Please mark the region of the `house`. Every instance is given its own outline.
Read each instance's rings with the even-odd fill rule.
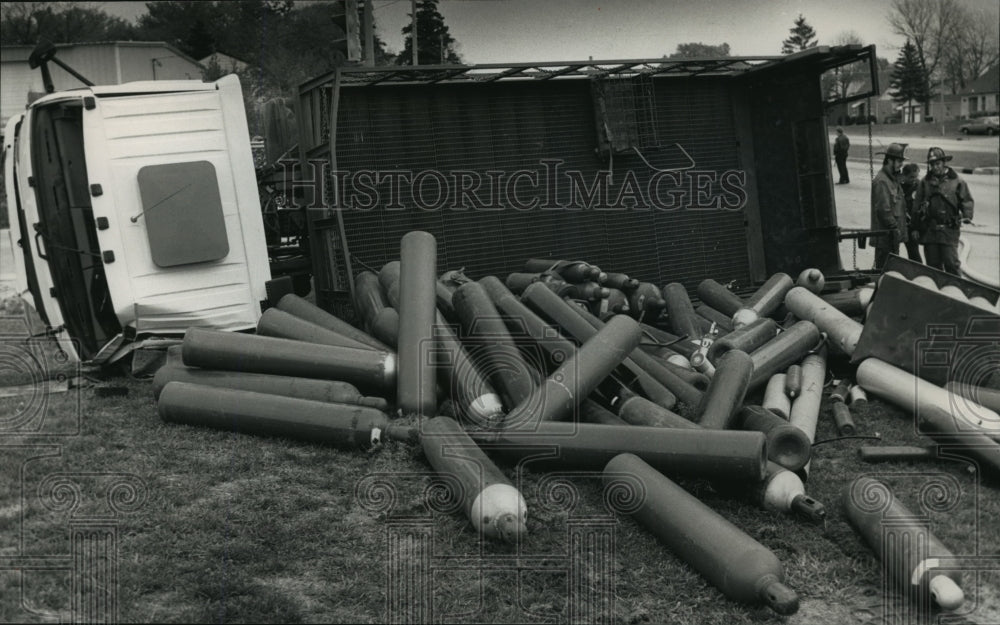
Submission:
[[[1000,63],[994,65],[978,78],[967,86],[966,90],[961,93],[961,117],[966,118],[973,116],[977,113],[986,113],[991,112],[995,114],[998,110],[998,95],[1000,95]]]
[[[70,44],[57,44],[57,58],[97,85],[113,85],[132,81],[188,79],[201,80],[203,67],[196,61],[165,42],[114,41]],[[18,45],[14,46],[0,46],[0,128],[4,127],[11,116],[23,112],[29,101],[45,93],[40,70],[29,67],[29,58],[34,46]],[[64,90],[84,86],[81,82],[54,63],[50,63],[49,67],[56,90]]]
[[[827,121],[830,126],[852,123],[850,120],[865,120],[870,115],[875,117],[876,123],[883,123],[888,118],[898,117],[899,107],[893,100],[889,93],[892,89],[890,85],[891,77],[891,70],[878,70],[877,79],[879,92],[877,96],[845,103],[839,103],[827,108]],[[859,79],[849,85],[846,93],[847,97],[870,91],[870,74],[866,72],[859,72]]]
[[[214,65],[224,72],[229,73],[240,73],[251,67],[250,64],[240,59],[221,52],[214,52],[214,53],[199,60],[198,63],[205,68],[209,68]]]

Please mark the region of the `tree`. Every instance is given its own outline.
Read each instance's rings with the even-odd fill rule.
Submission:
[[[730,47],[728,43],[724,43],[719,45],[711,45],[698,42],[696,43],[686,43],[678,44],[675,53],[668,58],[709,58],[726,57],[730,56]]]
[[[894,65],[890,80],[890,85],[893,90],[888,93],[895,102],[903,104],[920,103],[926,103],[930,96],[930,89],[928,76],[921,64],[916,46],[908,39]]]
[[[857,62],[839,67],[823,75],[824,92],[837,98],[845,98],[850,94],[852,85],[863,83],[869,75],[869,68],[866,62]],[[845,31],[840,33],[833,40],[834,46],[863,45],[863,41],[855,31]]]
[[[933,78],[942,81],[946,55],[953,49],[964,35],[960,30],[965,10],[954,0],[892,0],[892,6],[888,18],[889,23],[895,33],[906,38],[914,47],[916,55],[928,85]],[[928,108],[930,98],[935,94],[927,87],[927,99],[921,100]]]
[[[87,3],[63,2],[5,2],[0,5],[0,39],[6,45],[35,45],[41,37],[55,43],[75,43],[99,41],[130,40],[135,38],[135,28],[124,19],[109,15]]]
[[[952,93],[958,93],[1000,59],[1000,45],[997,28],[998,18],[996,13],[985,10],[973,11],[962,5],[955,29],[958,34],[950,45],[946,47],[943,55],[942,70],[944,80],[950,88]]]
[[[417,4],[417,37],[418,63],[426,65],[449,64],[458,64],[462,62],[461,58],[455,50],[456,40],[450,35],[448,27],[444,23],[444,18],[437,8],[438,0],[420,0]],[[396,64],[403,65],[412,65],[412,60],[412,21],[401,29],[406,36],[404,50],[396,57]]]
[[[239,57],[236,51],[225,50],[219,46],[218,33],[223,20],[217,2],[156,1],[146,3],[147,12],[138,19],[138,28],[141,35],[145,40],[163,41],[174,46],[184,53],[196,59],[200,59],[220,50]]]
[[[801,13],[794,22],[794,27],[788,30],[792,34],[782,42],[781,53],[786,55],[805,50],[816,46],[818,42],[815,40],[816,36],[816,32],[806,21]]]

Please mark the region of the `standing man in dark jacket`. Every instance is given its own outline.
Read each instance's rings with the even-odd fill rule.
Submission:
[[[927,153],[928,173],[918,186],[914,202],[924,226],[921,242],[924,246],[924,253],[927,265],[960,276],[960,262],[958,256],[958,246],[961,223],[972,223],[974,202],[967,185],[946,162],[953,159],[940,148],[932,146]]]
[[[834,155],[839,175],[839,180],[837,184],[849,184],[849,177],[846,162],[850,145],[849,140],[843,131],[842,127],[836,127],[837,136],[834,142]]]
[[[874,240],[875,254],[875,270],[882,270],[890,254],[898,254],[899,244],[907,240],[908,236],[907,232],[904,193],[899,180],[901,167],[906,158],[904,154],[905,146],[897,143],[891,143],[885,151],[878,154],[884,154],[883,166],[872,181],[871,196],[871,230],[890,230],[887,234],[876,236]]]
[[[906,222],[908,234],[907,238],[904,242],[908,258],[916,262],[923,263],[919,242],[922,225],[915,215],[914,198],[919,181],[919,165],[915,163],[908,163],[903,167],[900,182],[903,191],[906,208]]]

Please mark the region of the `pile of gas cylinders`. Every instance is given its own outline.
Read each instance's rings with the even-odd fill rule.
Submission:
[[[798,594],[788,586],[776,555],[672,481],[676,476],[704,478],[738,491],[766,509],[822,524],[826,510],[804,490],[822,399],[829,393],[838,432],[847,436],[855,431],[851,407],[866,400],[865,390],[904,407],[921,401],[920,413],[945,440],[971,433],[979,437],[967,452],[983,466],[1000,468],[1000,417],[984,406],[975,429],[944,411],[956,390],[917,393],[920,378],[878,358],[866,358],[857,369],[857,386],[846,379],[828,385],[827,353],[850,357],[860,341],[876,284],[824,295],[824,275],[813,268],[796,277],[778,273],[745,298],[710,278],[697,285],[697,307],[679,282],[659,287],[579,261],[528,258],[523,272],[473,279],[460,270],[437,274],[436,240],[427,232],[410,232],[401,239],[400,260],[354,276],[356,327],[291,294],[263,313],[255,335],[191,328],[153,380],[160,414],[165,421],[301,439],[349,449],[365,450],[391,439],[421,445],[429,463],[446,481],[474,527],[484,538],[513,542],[523,537],[528,528],[527,501],[494,462],[515,463],[541,445],[560,449],[548,463],[563,470],[602,471],[607,489],[631,479],[643,496],[624,510],[731,599],[764,604],[784,615],[798,610]],[[868,477],[846,485],[842,502],[848,519],[884,561],[890,574],[929,593],[942,610],[955,610],[964,601],[957,574],[937,565],[951,554],[934,536],[903,540],[884,545],[880,522],[886,509],[901,517],[907,512],[886,486]],[[887,505],[877,512],[859,505],[858,492],[875,488],[888,492]],[[886,457],[873,447],[871,459]]]

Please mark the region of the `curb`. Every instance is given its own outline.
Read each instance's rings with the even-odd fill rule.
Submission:
[[[994,175],[1000,175],[1000,167],[978,167],[974,168],[962,168],[961,171],[964,174],[971,174]]]

